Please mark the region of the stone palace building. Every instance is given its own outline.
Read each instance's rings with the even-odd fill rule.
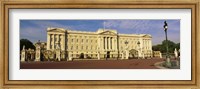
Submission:
[[[62,60],[72,61],[70,60],[89,60],[87,59],[94,60],[102,60],[121,59],[125,59],[136,58],[140,59],[152,57],[152,39],[151,35],[147,34],[121,34],[116,31],[117,30],[109,29],[99,29],[95,32],[82,31],[78,31],[60,28],[47,28],[47,42],[39,42],[35,43],[36,50],[30,56],[36,60],[34,61],[49,60],[55,59],[59,61]],[[30,51],[23,49],[21,53],[21,61],[26,61],[26,53],[30,53],[28,52]]]

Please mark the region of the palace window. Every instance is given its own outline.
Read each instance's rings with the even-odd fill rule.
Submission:
[[[73,48],[73,46],[71,46],[71,51]]]

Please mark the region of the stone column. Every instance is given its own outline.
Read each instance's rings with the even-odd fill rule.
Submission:
[[[52,49],[54,50],[55,49],[54,45],[55,47],[55,34],[52,34],[52,42],[51,40],[52,44]]]
[[[100,39],[100,50],[104,49],[104,40],[101,36]]]
[[[55,34],[55,39],[56,37],[55,41],[55,45],[57,45],[59,39],[59,35],[57,34]],[[55,47],[56,49],[56,46]]]
[[[61,42],[62,40],[61,48],[62,46],[61,50],[65,50],[65,35],[62,35]]]
[[[108,48],[110,51],[110,37],[108,37]]]
[[[109,37],[107,37],[107,49],[109,49]]]
[[[153,57],[152,44],[152,42],[150,38],[149,40],[149,47],[151,51],[151,57]]]
[[[118,52],[119,50],[120,49],[117,50],[118,45],[119,47],[117,38],[116,36],[115,41],[116,39],[115,43],[115,47],[114,47]]]
[[[105,51],[105,37],[103,37],[103,48]]]
[[[97,48],[98,52],[101,48],[101,37],[99,35],[97,39],[98,42],[96,43],[98,43]]]
[[[112,41],[113,43],[112,39],[113,40],[111,36],[110,41],[110,49],[113,49],[112,43],[113,45]]]
[[[115,44],[114,38],[112,38],[112,50],[115,50],[114,44]]]
[[[50,34],[47,34],[47,50],[50,50],[51,40],[50,41],[51,37]]]
[[[107,50],[107,37],[105,37],[105,50]]]

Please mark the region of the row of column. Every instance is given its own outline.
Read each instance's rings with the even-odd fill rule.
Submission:
[[[111,50],[109,49],[115,49],[115,46],[114,46],[116,43],[113,38],[114,37],[103,37],[103,48],[107,50],[107,49]]]
[[[62,50],[63,49],[64,51],[65,47],[65,43],[64,45],[65,40],[65,36],[60,34],[48,34],[47,37],[47,50],[54,49],[56,48],[56,43],[59,43]],[[56,41],[55,39],[56,37]]]

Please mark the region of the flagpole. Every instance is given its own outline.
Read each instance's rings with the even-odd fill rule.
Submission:
[[[105,30],[105,20],[104,22],[104,32]]]

